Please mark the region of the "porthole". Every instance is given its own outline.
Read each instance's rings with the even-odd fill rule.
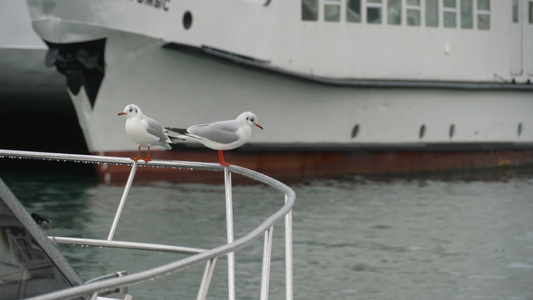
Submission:
[[[517,127],[517,133],[518,137],[520,137],[522,133],[523,129],[523,127],[522,123],[519,123]]]
[[[359,132],[360,127],[359,124],[356,124],[353,128],[351,134],[352,139],[356,138]]]
[[[449,130],[449,137],[450,139],[453,138],[453,137],[455,133],[455,125],[453,124],[451,124]]]
[[[193,18],[191,12],[188,11],[187,10],[183,16],[183,20],[182,20],[184,28],[187,29],[188,29],[192,26]]]
[[[426,126],[427,125],[423,124],[420,126],[419,133],[419,138],[421,139],[425,136],[426,130]]]

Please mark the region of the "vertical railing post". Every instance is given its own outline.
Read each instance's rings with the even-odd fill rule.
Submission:
[[[286,300],[293,300],[293,260],[292,237],[292,208],[285,217],[285,243],[286,277]],[[285,194],[285,204],[288,200],[288,196],[289,195]]]
[[[227,244],[232,243],[234,240],[233,215],[232,194],[232,190],[231,173],[228,168],[224,168],[225,189],[226,207],[227,238]],[[227,254],[228,262],[228,300],[235,300],[235,265],[234,252],[232,252]]]
[[[260,300],[267,300],[269,292],[270,271],[271,261],[272,245],[273,229],[273,225],[265,233],[264,242],[263,263],[262,270],[261,289]]]
[[[112,240],[114,236],[124,205],[134,178],[135,176],[136,171],[138,167],[138,163],[136,161],[133,165],[128,179],[121,199],[113,222],[108,236],[107,240]]]
[[[213,273],[216,261],[217,261],[217,257],[216,257],[207,261],[206,266],[198,294],[197,299],[198,300],[204,300],[206,299],[210,283]]]

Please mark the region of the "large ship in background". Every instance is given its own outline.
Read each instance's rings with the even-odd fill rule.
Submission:
[[[45,61],[66,76],[68,89],[90,153],[104,155],[135,155],[137,146],[125,135],[123,119],[116,116],[128,103],[135,103],[147,114],[165,126],[180,127],[234,118],[244,111],[254,111],[265,130],[253,133],[249,143],[237,150],[227,151],[226,160],[270,175],[303,177],[377,173],[410,172],[522,165],[533,162],[533,0],[498,1],[482,0],[315,0],[273,1],[219,0],[27,0],[34,29],[49,47]],[[217,162],[217,152],[192,144],[179,144],[170,151],[152,151],[154,158]],[[97,171],[107,179],[122,178],[123,168],[102,164]],[[150,168],[152,177],[162,172]]]

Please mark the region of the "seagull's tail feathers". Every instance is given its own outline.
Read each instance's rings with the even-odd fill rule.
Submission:
[[[170,143],[161,143],[160,145],[167,150],[171,150],[173,148],[168,144]],[[173,141],[169,141],[169,142],[174,143]]]
[[[189,139],[190,139],[190,137],[186,129],[176,128],[165,127],[165,131],[167,135],[173,143],[185,141]]]

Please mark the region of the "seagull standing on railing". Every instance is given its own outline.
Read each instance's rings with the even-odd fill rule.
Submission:
[[[127,119],[125,125],[126,132],[133,141],[139,145],[138,150],[138,157],[132,158],[136,163],[139,159],[143,159],[146,163],[152,159],[150,156],[150,146],[160,146],[168,150],[172,150],[169,144],[174,142],[170,140],[162,126],[156,121],[143,114],[140,108],[134,104],[130,104],[125,107],[123,112],[118,113],[118,115],[126,115]],[[140,156],[141,147],[148,147],[148,156],[144,158]]]
[[[195,141],[201,143],[207,147],[218,151],[220,165],[229,166],[230,164],[225,162],[223,156],[223,150],[230,150],[240,147],[248,141],[251,135],[252,127],[256,127],[263,129],[262,125],[257,124],[257,117],[252,112],[244,112],[235,119],[231,120],[222,121],[206,124],[193,125],[185,129],[165,127],[170,138],[175,142],[179,139]]]

